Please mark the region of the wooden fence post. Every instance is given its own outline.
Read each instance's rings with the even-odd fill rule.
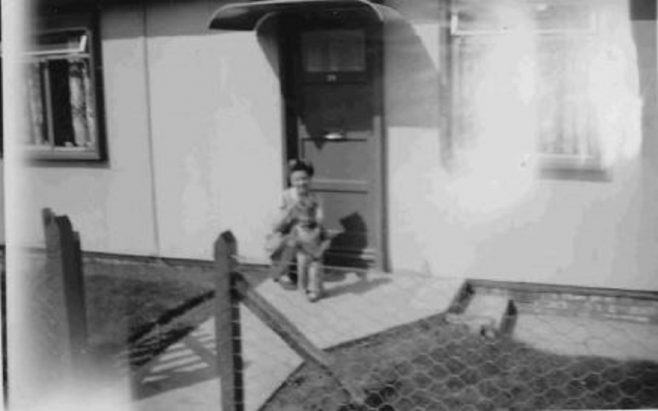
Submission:
[[[73,231],[70,221],[67,216],[57,216],[48,208],[42,210],[42,216],[45,234],[47,257],[46,267],[47,271],[46,275],[59,277],[59,281],[54,279],[57,283],[61,284],[64,307],[64,317],[63,322],[68,331],[68,344],[72,368],[77,369],[84,364],[87,353],[87,328],[83,273],[79,234]]]
[[[217,350],[218,370],[220,377],[222,411],[244,411],[244,387],[243,382],[239,306],[238,301],[234,292],[232,274],[237,266],[236,262],[237,246],[236,239],[230,231],[225,231],[219,236],[214,245],[214,256],[216,272],[215,285],[215,329]]]
[[[2,351],[0,354],[2,357],[1,365],[2,365],[2,402],[1,407],[6,410],[9,404],[8,399],[9,394],[8,377],[8,361],[7,357],[8,351],[7,345],[8,341],[7,334],[7,297],[6,272],[5,268],[6,256],[4,250],[2,250],[2,265],[0,281],[0,315],[1,321],[0,334]]]

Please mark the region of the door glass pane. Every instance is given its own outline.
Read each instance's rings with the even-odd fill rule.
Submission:
[[[365,71],[365,33],[361,30],[314,30],[302,33],[302,51],[304,71],[310,73],[333,72],[354,72]]]

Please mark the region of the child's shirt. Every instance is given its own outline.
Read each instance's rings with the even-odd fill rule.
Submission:
[[[281,204],[279,210],[279,215],[275,224],[274,231],[287,232],[302,219],[307,220],[311,224],[321,224],[323,219],[323,211],[318,197],[314,193],[310,192],[301,199],[296,189],[291,187],[283,191]],[[293,206],[292,212],[287,211]]]
[[[297,246],[299,250],[315,256],[320,253],[323,242],[328,239],[326,231],[322,226],[323,210],[320,202],[318,198],[314,193],[309,193],[301,198],[293,187],[284,191],[282,198],[282,204],[280,210],[281,214],[276,226],[277,231],[286,232],[290,232],[290,240]],[[290,212],[286,211],[292,208]]]

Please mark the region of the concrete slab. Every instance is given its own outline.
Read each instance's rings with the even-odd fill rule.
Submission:
[[[506,295],[496,294],[485,294],[476,293],[471,298],[463,313],[449,313],[446,317],[447,321],[454,324],[462,324],[468,326],[471,332],[477,333],[492,338],[503,333],[505,334],[509,332],[513,324],[515,311],[512,302]]]
[[[651,323],[640,323],[593,319],[588,317],[548,315],[537,315],[524,313],[519,315],[513,334],[513,338],[520,341],[526,342],[536,348],[564,355],[589,355],[606,357],[621,360],[647,360],[658,361],[658,325]]]

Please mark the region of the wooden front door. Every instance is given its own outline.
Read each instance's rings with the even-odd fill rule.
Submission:
[[[325,225],[334,237],[325,259],[327,265],[385,268],[383,252],[382,185],[382,151],[381,56],[379,42],[381,38],[381,24],[371,18],[351,12],[336,12],[322,15],[301,15],[284,24],[282,62],[284,66],[284,92],[287,110],[286,117],[287,159],[298,157],[311,161],[315,165],[314,190],[322,199],[325,211]]]

